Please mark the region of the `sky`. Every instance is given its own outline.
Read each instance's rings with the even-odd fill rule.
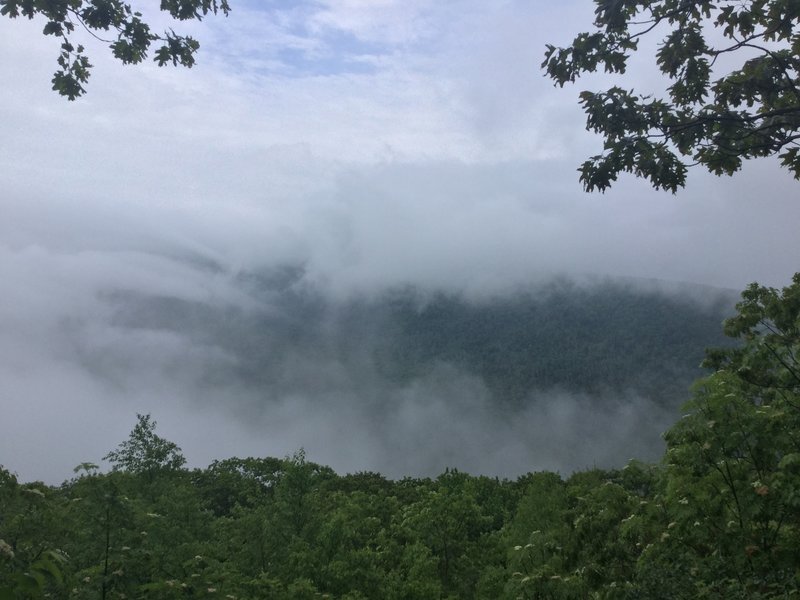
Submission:
[[[58,43],[39,34],[43,23],[0,18],[0,269],[4,292],[0,301],[0,463],[28,478],[60,480],[80,461],[97,459],[127,435],[137,412],[152,412],[163,430],[199,462],[237,452],[288,454],[302,445],[311,446],[311,458],[346,470],[383,466],[365,459],[371,440],[327,454],[321,439],[341,437],[324,414],[313,413],[314,427],[301,429],[301,400],[274,417],[269,440],[223,414],[210,392],[187,387],[179,376],[148,377],[165,352],[190,363],[198,350],[177,339],[128,339],[113,327],[104,295],[119,289],[243,306],[256,302],[236,285],[236,275],[282,264],[302,264],[307,282],[340,299],[405,284],[475,293],[504,289],[557,273],[651,278],[739,289],[753,280],[776,286],[787,284],[800,259],[798,183],[769,159],[750,163],[733,178],[719,178],[691,169],[686,189],[673,196],[626,176],[606,194],[586,194],[579,185],[576,167],[601,149],[601,140],[586,131],[577,98],[581,89],[611,86],[619,81],[599,74],[564,89],[555,88],[539,69],[546,43],[565,45],[592,22],[593,4],[587,0],[544,1],[412,0],[234,1],[231,16],[173,25],[202,42],[197,64],[192,70],[116,64],[100,41],[86,40],[93,69],[86,97],[70,103],[50,90]],[[116,387],[100,380],[75,355],[87,347],[129,352],[132,376]],[[646,50],[633,63],[626,87],[662,86]],[[171,27],[152,0],[135,3],[155,27]],[[565,469],[570,463],[552,461],[542,466]]]

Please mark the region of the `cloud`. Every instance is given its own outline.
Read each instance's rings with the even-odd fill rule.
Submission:
[[[435,365],[426,374],[393,384],[375,372],[372,362],[350,363],[328,354],[286,353],[270,346],[271,331],[251,332],[254,352],[280,352],[275,365],[254,381],[240,375],[242,356],[226,352],[221,338],[208,345],[179,323],[150,326],[127,305],[79,299],[48,308],[35,307],[26,314],[19,310],[13,316],[23,326],[19,332],[5,330],[0,338],[0,371],[4,412],[0,450],[6,465],[28,479],[42,478],[53,483],[68,476],[73,465],[85,460],[96,461],[126,437],[135,412],[150,412],[159,422],[160,434],[180,444],[193,467],[232,455],[285,456],[304,446],[310,458],[344,472],[375,469],[389,476],[434,475],[451,466],[472,472],[512,477],[530,470],[552,469],[566,472],[589,465],[608,466],[622,464],[630,455],[654,459],[660,447],[658,435],[672,419],[671,411],[639,397],[602,399],[555,390],[535,390],[525,407],[501,409],[480,378],[445,364]],[[190,289],[185,296],[202,298],[218,318],[235,300],[235,293],[193,294]],[[55,322],[41,324],[41,339],[27,327],[44,311]]]
[[[316,31],[329,29],[348,33],[361,40],[378,43],[387,46],[409,45],[436,34],[439,23],[433,22],[436,16],[440,17],[448,9],[455,12],[459,9],[451,2],[433,3],[423,0],[402,1],[398,0],[321,0],[317,3],[318,9],[311,17],[309,28]]]
[[[490,416],[480,384],[462,373],[442,374],[390,392],[396,410],[380,425],[332,394],[323,407],[310,395],[289,394],[246,433],[239,418],[220,419],[219,397],[232,412],[252,404],[254,392],[243,385],[199,386],[230,365],[226,353],[162,331],[120,332],[104,294],[117,289],[251,310],[256,299],[229,276],[282,263],[303,264],[307,279],[336,298],[408,283],[485,295],[558,272],[655,278],[740,288],[751,281],[783,286],[796,269],[800,251],[796,183],[772,161],[754,161],[732,180],[692,171],[688,188],[673,198],[626,177],[605,196],[582,194],[575,169],[601,142],[585,132],[576,89],[555,90],[538,70],[545,42],[564,44],[591,22],[591,3],[335,1],[236,3],[230,18],[180,24],[203,43],[196,69],[159,69],[150,63],[125,68],[108,57],[104,44],[86,43],[95,67],[86,97],[71,104],[49,91],[58,43],[41,35],[41,23],[0,18],[0,139],[0,213],[0,272],[5,292],[0,308],[0,457],[32,477],[56,477],[80,460],[95,459],[125,437],[135,412],[153,412],[164,430],[200,462],[229,453],[288,453],[305,444],[315,459],[349,469],[390,464],[368,451],[377,438],[387,454],[403,455],[408,440],[424,439],[427,456],[488,470],[507,454],[545,456],[545,446],[555,444],[543,422],[569,422],[585,435],[580,399],[547,389],[523,420],[540,442],[528,442],[523,426]],[[429,423],[443,423],[452,394],[468,395],[467,420],[445,423],[452,437],[437,439]],[[632,436],[640,415],[621,405],[602,418],[606,430]],[[582,460],[564,450],[534,464],[562,468]],[[145,7],[159,28],[167,24],[152,0]],[[100,379],[90,366],[107,358],[101,369],[115,376]],[[413,467],[410,454],[406,463],[392,463],[397,473]],[[328,364],[327,383],[343,374]],[[580,86],[606,85],[599,75]],[[420,471],[443,464],[426,458]],[[477,439],[474,448],[457,440]]]

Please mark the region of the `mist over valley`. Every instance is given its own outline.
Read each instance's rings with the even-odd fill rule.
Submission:
[[[29,453],[11,455],[7,465],[25,475],[56,481],[82,460],[97,460],[129,428],[135,412],[151,412],[168,436],[182,447],[191,464],[199,467],[229,455],[284,456],[304,447],[310,459],[344,472],[373,470],[391,477],[435,475],[448,467],[479,473],[513,477],[526,472],[547,469],[566,473],[593,466],[622,466],[630,457],[653,459],[664,450],[660,435],[676,418],[692,381],[703,373],[699,366],[705,347],[726,344],[719,324],[731,311],[736,295],[728,290],[644,280],[560,276],[485,294],[405,285],[335,296],[308,278],[302,265],[286,264],[234,271],[208,259],[147,255],[151,277],[181,273],[180,287],[167,277],[150,292],[118,282],[100,289],[42,327],[43,346],[29,336],[29,356],[22,347],[4,374],[8,389],[16,389],[28,410],[64,416],[72,437],[83,438],[44,462],[32,443]],[[3,439],[19,447],[30,443],[10,430]],[[91,414],[114,424],[100,431],[92,427]],[[57,373],[57,386],[45,385]]]

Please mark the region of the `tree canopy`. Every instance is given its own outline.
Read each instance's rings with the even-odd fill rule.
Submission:
[[[131,432],[128,440],[122,442],[117,449],[109,452],[103,459],[113,463],[113,470],[123,470],[135,473],[151,473],[161,470],[176,470],[181,468],[186,461],[179,447],[172,442],[155,434],[157,422],[151,419],[150,415],[137,414],[137,423]]]
[[[83,45],[75,43],[72,39],[77,27],[85,30],[98,40],[109,44],[114,57],[126,64],[137,64],[144,60],[153,44],[159,44],[154,53],[154,60],[160,67],[169,64],[191,67],[195,64],[195,56],[200,44],[190,36],[179,35],[170,29],[158,35],[142,19],[142,14],[120,0],[0,0],[0,14],[10,18],[25,17],[32,19],[42,17],[45,21],[43,34],[61,39],[60,53],[57,60],[59,67],[52,78],[53,90],[72,101],[84,94],[92,66]],[[231,11],[227,0],[161,0],[160,8],[176,20],[183,21],[194,19],[199,20],[208,15],[220,12],[226,15]]]
[[[588,159],[578,168],[584,189],[606,191],[623,171],[648,179],[656,189],[676,190],[685,185],[688,167],[700,164],[716,175],[731,175],[740,169],[745,159],[778,155],[783,165],[800,179],[800,4],[793,0],[714,1],[710,0],[596,0],[594,31],[579,34],[566,49],[549,44],[542,67],[558,86],[574,83],[580,75],[601,69],[610,74],[625,74],[630,57],[638,50],[640,40],[649,35],[664,35],[656,55],[657,68],[670,82],[664,98],[614,86],[603,92],[582,91],[579,101],[587,115],[587,129],[604,136],[604,152]],[[730,70],[721,65],[736,62]]]

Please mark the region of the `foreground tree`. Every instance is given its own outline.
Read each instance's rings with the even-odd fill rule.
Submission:
[[[705,367],[735,372],[743,382],[749,386],[754,394],[767,396],[768,401],[772,401],[775,394],[787,400],[789,394],[800,395],[800,273],[796,273],[789,285],[781,290],[752,283],[742,294],[742,301],[737,304],[737,315],[726,321],[724,328],[726,335],[743,340],[744,344],[738,347],[709,351],[705,363]]]
[[[711,352],[706,364],[718,370],[697,385],[686,415],[667,433],[666,486],[663,502],[669,523],[660,537],[644,553],[637,576],[647,598],[784,598],[797,594],[800,589],[800,443],[800,379],[798,375],[800,351],[800,273],[782,291],[753,284],[743,294],[734,317],[725,322],[726,333],[743,341],[742,346]]]
[[[800,4],[791,0],[714,1],[662,0],[596,0],[595,32],[579,34],[567,49],[548,45],[542,68],[560,87],[587,72],[625,73],[629,57],[637,51],[640,38],[656,32],[665,32],[656,57],[659,71],[670,80],[667,97],[661,98],[615,86],[603,92],[582,91],[580,101],[587,115],[587,129],[604,136],[604,152],[587,160],[579,169],[584,189],[606,191],[623,171],[648,179],[656,189],[676,190],[685,185],[688,166],[700,164],[716,175],[736,173],[745,159],[777,155],[796,178],[800,176]],[[716,63],[736,57],[737,66],[723,75],[715,71]]]
[[[84,94],[92,66],[82,45],[74,43],[72,38],[77,26],[84,29],[97,39],[109,44],[114,57],[126,64],[137,64],[146,58],[152,45],[158,43],[153,60],[161,67],[169,64],[193,67],[199,44],[193,37],[179,35],[170,29],[161,34],[153,33],[149,25],[142,20],[142,14],[120,0],[0,0],[0,14],[12,18],[22,16],[30,19],[40,17],[46,20],[42,33],[61,39],[60,53],[57,60],[59,67],[52,80],[54,90],[71,101]],[[174,19],[182,21],[193,19],[200,20],[209,14],[229,13],[230,7],[227,0],[161,0],[160,7]],[[104,39],[109,33],[112,39]]]
[[[103,459],[112,463],[114,471],[122,470],[138,475],[145,475],[150,481],[158,473],[164,471],[175,471],[181,468],[187,462],[180,449],[175,443],[158,436],[155,432],[157,422],[151,419],[150,415],[137,414],[137,423],[131,432],[128,439],[120,444],[117,450],[110,451]]]
[[[758,598],[789,597],[798,591],[800,503],[797,498],[800,487],[800,463],[795,432],[799,423],[797,410],[781,402],[763,404],[747,392],[735,375],[721,370],[702,382],[689,406],[692,411],[667,433],[666,490],[661,502],[668,522],[660,536],[649,545],[640,560],[637,573],[638,585],[644,597],[657,599],[694,598]]]

